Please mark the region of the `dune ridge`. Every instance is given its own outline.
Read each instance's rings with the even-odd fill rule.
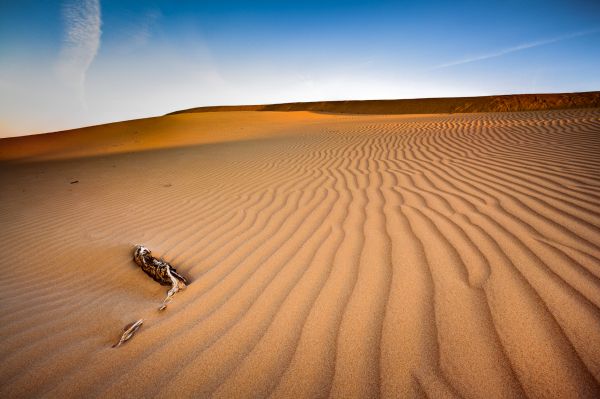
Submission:
[[[528,94],[497,95],[491,96],[408,99],[388,100],[359,100],[303,102],[257,105],[208,106],[176,111],[166,115],[186,113],[238,111],[305,111],[346,114],[423,114],[456,113],[507,112],[568,109],[579,108],[600,108],[600,91],[591,92],[568,93]]]
[[[20,142],[28,163],[8,157],[0,164],[0,237],[5,244],[4,261],[12,272],[0,275],[0,397],[340,397],[573,398],[600,397],[600,109],[574,110],[448,115],[316,115],[309,113],[244,112],[183,114],[160,118],[160,123],[127,122],[76,131],[90,143],[88,149],[59,145],[74,138],[60,136],[56,145],[30,139]],[[162,314],[155,311],[165,292],[132,263],[131,250],[140,242],[167,260],[193,281]],[[147,320],[136,336],[117,350],[109,348],[125,324],[140,318]]]

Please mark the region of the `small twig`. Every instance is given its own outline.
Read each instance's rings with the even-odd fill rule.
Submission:
[[[134,323],[128,324],[124,329],[124,331],[118,343],[117,343],[112,346],[113,348],[117,348],[130,339],[139,329],[143,323],[143,319],[140,319]]]

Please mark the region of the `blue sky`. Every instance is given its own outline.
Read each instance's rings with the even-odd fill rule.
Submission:
[[[45,132],[113,121],[159,115],[175,110],[204,105],[265,103],[320,100],[406,98],[600,90],[600,2],[595,0],[547,1],[294,1],[116,1],[110,0],[18,1],[0,0],[0,136]]]

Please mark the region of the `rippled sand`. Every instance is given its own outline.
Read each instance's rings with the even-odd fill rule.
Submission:
[[[461,397],[468,398],[535,397],[600,397],[600,109],[579,110],[445,115],[363,116],[270,112],[192,113],[107,125],[50,135],[0,141],[0,213],[3,271],[0,281],[0,397],[287,397]],[[166,290],[146,276],[131,260],[133,245],[141,242],[193,281],[163,313],[157,310]],[[146,321],[134,338],[118,349],[111,348],[125,325],[141,317]]]

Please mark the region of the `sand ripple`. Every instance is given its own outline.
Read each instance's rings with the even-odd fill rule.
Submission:
[[[130,122],[111,127],[108,137],[95,127],[87,148],[110,148],[109,138],[128,143],[128,152],[98,150],[98,156],[23,163],[0,163],[0,214],[4,272],[0,277],[0,397],[340,397],[575,398],[600,397],[600,110],[581,110],[424,116],[350,116],[260,113],[227,113],[228,123],[215,122],[213,114],[166,116],[160,122],[161,135],[186,129],[175,146],[135,148]],[[165,291],[136,268],[130,258],[133,244],[143,243],[193,280],[163,314],[155,311]],[[109,348],[125,324],[140,318],[147,320],[137,336],[118,350]],[[210,140],[197,141],[198,132],[212,135]],[[143,142],[144,129],[135,135]]]

